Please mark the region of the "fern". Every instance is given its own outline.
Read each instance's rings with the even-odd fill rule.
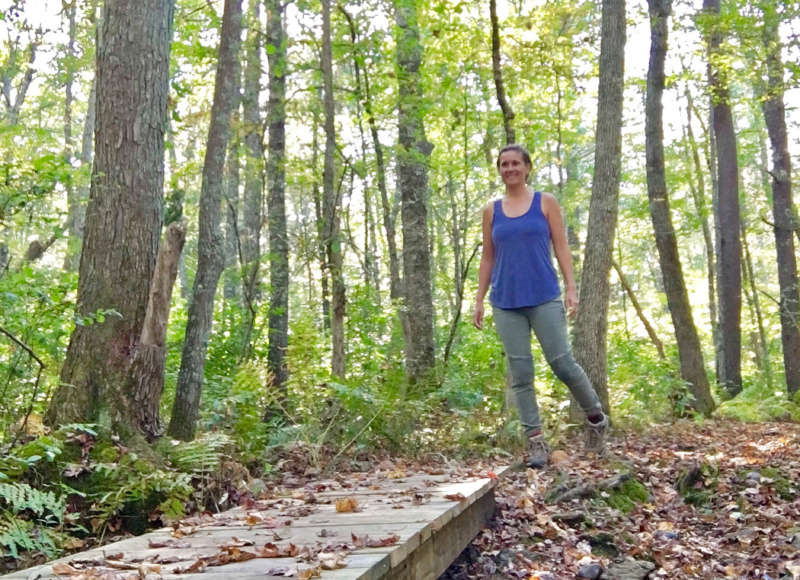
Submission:
[[[207,474],[218,470],[225,448],[231,445],[231,440],[226,434],[216,432],[207,434],[202,437],[190,442],[176,444],[165,452],[175,468],[182,472],[197,475]]]
[[[0,517],[0,556],[9,556],[16,559],[21,551],[32,552],[42,552],[49,558],[57,557],[60,551],[57,545],[63,538],[58,531],[38,525],[28,520],[22,519],[7,511],[2,511]]]
[[[63,520],[66,504],[65,498],[57,495],[50,491],[40,491],[24,483],[0,483],[0,499],[12,513],[20,513],[28,510],[40,518],[46,523],[56,523],[60,524]]]

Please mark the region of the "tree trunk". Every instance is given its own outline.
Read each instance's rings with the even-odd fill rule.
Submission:
[[[130,377],[131,365],[141,335],[158,248],[163,213],[164,145],[168,92],[169,55],[174,4],[167,0],[106,0],[97,60],[97,130],[95,134],[95,156],[78,283],[77,313],[86,323],[77,325],[71,337],[58,388],[48,409],[47,420],[52,425],[74,422],[93,422],[112,427],[126,440],[147,432],[149,426],[140,424],[134,402],[124,388]],[[105,312],[105,321],[96,315]]]
[[[599,87],[594,170],[585,252],[581,274],[580,303],[575,328],[575,355],[592,382],[607,413],[609,408],[606,349],[607,319],[609,296],[609,278],[617,218],[621,160],[621,133],[624,78],[624,52],[626,36],[624,0],[604,0],[602,6],[601,47],[599,66]]]
[[[708,218],[708,211],[706,203],[706,193],[704,176],[697,144],[692,129],[692,113],[694,109],[691,93],[687,86],[684,94],[687,100],[687,117],[686,134],[696,177],[696,185],[694,179],[689,178],[689,185],[696,210],[700,216],[705,248],[707,269],[707,280],[709,299],[709,318],[712,330],[712,341],[714,345],[718,345],[718,324],[716,298],[716,289],[715,278],[716,274],[714,242]]]
[[[283,30],[283,16],[284,4],[279,0],[270,0],[267,4],[267,42],[276,49],[268,54],[269,74],[268,144],[269,152],[267,169],[268,194],[270,290],[268,366],[272,377],[272,383],[279,393],[283,393],[288,376],[286,364],[286,350],[288,346],[289,284],[289,253],[285,201],[285,172],[286,142],[285,137],[286,43]]]
[[[404,304],[408,317],[408,330],[406,336],[406,373],[412,384],[422,380],[432,369],[435,362],[433,328],[433,312],[427,214],[428,183],[427,164],[433,146],[427,140],[424,129],[423,96],[420,74],[422,55],[417,18],[417,0],[396,0],[395,5],[398,82],[398,120],[399,134],[397,154],[398,191],[402,202],[404,290]]]
[[[226,150],[232,131],[231,121],[238,98],[240,66],[239,61],[241,25],[241,0],[225,0],[214,94],[204,162],[200,197],[198,243],[198,261],[191,299],[174,404],[169,429],[170,437],[191,441],[195,432],[204,375],[206,353],[212,325],[214,299],[220,275],[224,267],[223,240],[221,229],[221,212],[223,193],[223,178]]]
[[[724,69],[715,65],[714,60],[723,40],[718,24],[715,20],[707,37],[709,61],[708,75],[712,101],[712,119],[717,151],[717,203],[715,207],[717,234],[717,275],[719,299],[721,361],[718,380],[732,398],[742,390],[741,365],[741,255],[738,168],[735,133],[729,101],[729,91]],[[703,10],[719,19],[720,0],[704,0]]]
[[[677,342],[680,360],[681,376],[688,384],[693,397],[696,410],[708,416],[715,408],[706,373],[700,341],[693,318],[682,271],[675,232],[672,223],[666,183],[663,143],[662,98],[665,81],[664,66],[667,48],[668,20],[671,9],[671,0],[648,0],[651,31],[651,48],[647,83],[645,128],[646,138],[646,163],[648,198],[665,291]]]
[[[245,63],[243,105],[243,127],[245,150],[245,178],[242,223],[241,251],[242,257],[242,291],[244,299],[245,315],[243,334],[243,357],[250,358],[252,351],[252,337],[260,294],[260,285],[261,235],[263,219],[264,166],[263,123],[260,110],[261,48],[260,15],[260,1],[252,0],[249,7],[247,41],[245,55]],[[277,53],[280,49],[281,37],[275,45]],[[275,104],[271,102],[269,106],[270,112]],[[282,24],[278,17],[278,26]]]
[[[333,87],[330,0],[322,0],[322,19],[323,23],[321,63],[323,82],[324,127],[326,140],[324,155],[323,186],[323,236],[332,286],[332,305],[330,322],[332,343],[332,372],[334,376],[344,377],[345,371],[344,327],[345,305],[345,291],[342,268],[342,248],[340,226],[340,198],[334,186],[336,145],[335,138],[335,104]]]
[[[239,277],[234,267],[239,264],[239,212],[240,168],[239,146],[238,113],[234,113],[232,136],[229,142],[225,162],[225,173],[223,203],[223,212],[225,216],[224,241],[224,247],[223,251],[224,259],[223,297],[226,302],[231,303],[237,298]],[[238,109],[238,105],[234,105],[234,110]]]
[[[74,146],[72,133],[73,115],[73,87],[75,76],[76,11],[76,0],[62,0],[62,9],[68,25],[68,37],[63,65],[65,77],[64,94],[64,156],[67,163],[71,164],[74,153]],[[75,231],[76,214],[80,205],[78,191],[70,181],[64,184],[67,195],[67,211],[66,230],[70,234]]]
[[[742,223],[741,237],[743,252],[743,266],[742,271],[744,288],[744,295],[750,311],[751,320],[755,320],[758,333],[757,342],[754,340],[754,354],[757,362],[757,366],[762,371],[767,388],[771,391],[773,386],[772,375],[772,370],[766,333],[758,291],[747,236],[746,223]]]
[[[71,271],[77,270],[79,266],[81,241],[83,234],[86,210],[85,206],[89,196],[89,183],[72,191],[72,198],[68,200],[67,235],[67,249],[64,260],[63,269]],[[96,74],[92,79],[81,141],[81,151],[80,156],[81,166],[87,166],[92,162],[96,113]],[[95,21],[96,3],[92,2],[89,8],[89,17],[94,24]],[[100,50],[100,33],[96,31],[97,42],[96,51]]]
[[[665,354],[663,344],[652,325],[649,321],[626,277],[620,266],[616,261],[612,261],[612,265],[617,274],[621,284],[633,307],[644,327],[651,341],[656,348],[660,359],[665,360]]]
[[[492,46],[492,67],[497,99],[502,111],[507,144],[517,143],[513,126],[513,122],[515,115],[507,99],[503,81],[501,63],[499,26],[497,14],[496,0],[490,0],[490,14]]]
[[[774,6],[770,4],[764,14],[764,43],[767,48],[766,60],[769,86],[762,106],[771,144],[772,160],[773,228],[775,236],[780,297],[781,334],[787,391],[793,397],[800,389],[800,330],[797,323],[800,318],[796,256],[792,232],[794,228],[794,212],[791,182],[791,163],[787,141],[786,115],[783,96],[783,71],[780,38],[778,32],[778,17]]]
[[[141,337],[134,355],[128,389],[136,419],[148,439],[152,440],[161,435],[160,414],[160,400],[164,385],[166,358],[166,333],[173,287],[177,274],[179,260],[185,240],[185,231],[181,222],[174,222],[165,229],[164,238],[160,245],[156,265],[152,279]]]

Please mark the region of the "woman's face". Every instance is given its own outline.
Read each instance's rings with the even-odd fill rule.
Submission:
[[[502,153],[498,160],[498,167],[501,178],[506,186],[525,184],[527,177],[530,172],[531,166],[525,162],[520,152],[511,150]]]

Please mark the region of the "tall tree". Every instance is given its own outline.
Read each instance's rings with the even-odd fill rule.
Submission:
[[[288,376],[286,361],[286,350],[288,346],[289,285],[289,253],[285,201],[285,165],[286,151],[285,128],[285,104],[287,49],[283,28],[283,16],[284,4],[282,0],[268,0],[266,4],[267,16],[267,43],[274,48],[268,52],[269,75],[268,148],[267,178],[268,190],[270,293],[268,363],[274,386],[282,393]]]
[[[411,383],[419,381],[432,369],[435,359],[433,329],[433,309],[427,215],[428,181],[428,159],[434,146],[426,138],[424,124],[425,110],[420,71],[423,51],[417,18],[419,0],[395,0],[396,43],[397,47],[398,109],[397,185],[402,204],[403,242],[404,304],[408,317],[408,327],[406,335],[406,371]]]
[[[507,144],[516,143],[515,131],[513,126],[513,122],[515,115],[511,106],[508,101],[505,90],[503,80],[501,64],[500,41],[499,26],[497,12],[496,0],[490,0],[490,14],[492,46],[492,67],[497,99],[502,111]]]
[[[740,326],[742,294],[739,192],[738,182],[739,178],[736,139],[731,110],[726,66],[721,49],[723,41],[722,27],[719,21],[720,0],[704,0],[703,9],[709,17],[706,39],[708,51],[708,81],[710,90],[713,132],[716,145],[716,165],[717,181],[715,212],[717,255],[717,284],[720,324],[719,322],[718,380],[730,397],[738,394],[742,388],[741,365],[741,330]]]
[[[781,55],[782,47],[779,32],[779,19],[775,2],[763,2],[763,41],[766,51],[767,85],[762,106],[770,140],[772,156],[772,203],[780,296],[781,337],[787,389],[790,397],[800,391],[800,329],[797,324],[800,319],[800,301],[798,297],[798,283],[795,247],[792,233],[795,228],[791,175],[791,161],[788,146],[784,92],[784,72]]]
[[[345,288],[343,276],[343,246],[341,240],[339,191],[335,186],[335,156],[336,152],[335,119],[335,100],[333,92],[333,79],[331,29],[331,0],[322,0],[322,19],[323,20],[321,62],[323,85],[324,128],[326,140],[324,154],[323,183],[323,238],[332,287],[332,304],[330,325],[332,342],[332,374],[343,377],[345,372],[344,318],[345,314]]]
[[[249,356],[259,296],[259,279],[261,252],[261,235],[263,219],[264,167],[263,121],[260,110],[261,66],[261,52],[262,40],[260,16],[261,0],[250,0],[248,11],[248,29],[245,53],[245,62],[243,104],[243,127],[245,150],[245,177],[243,205],[241,247],[243,279],[243,294],[245,306],[244,339],[244,355]]]
[[[78,316],[90,323],[77,325],[71,337],[59,384],[46,415],[49,423],[55,425],[68,422],[96,422],[114,427],[122,436],[134,436],[148,429],[138,423],[131,395],[123,386],[129,385],[130,369],[142,331],[162,225],[164,144],[168,94],[169,56],[174,5],[171,0],[106,0],[102,27],[102,37],[97,56],[97,130],[95,134],[95,155],[79,275],[77,306]]]
[[[609,406],[607,380],[606,344],[608,303],[610,290],[609,279],[617,220],[621,162],[621,134],[624,79],[624,52],[626,39],[625,0],[603,0],[602,7],[601,42],[599,65],[599,85],[593,180],[580,290],[580,303],[575,328],[575,355],[594,385],[606,411]]]
[[[694,109],[692,94],[687,84],[684,94],[687,104],[687,116],[685,129],[688,152],[691,157],[694,177],[689,176],[689,186],[697,213],[701,221],[705,249],[707,269],[707,282],[709,297],[709,316],[712,332],[712,341],[714,345],[718,345],[718,324],[716,298],[716,285],[715,248],[711,229],[708,217],[709,213],[707,209],[705,180],[697,143],[695,139],[692,127],[692,120]]]
[[[212,324],[214,299],[220,275],[224,267],[223,238],[221,229],[224,169],[227,145],[232,133],[232,118],[238,98],[240,67],[239,60],[242,12],[241,0],[225,0],[220,38],[214,95],[203,169],[200,199],[197,270],[194,281],[172,415],[168,433],[177,439],[190,440],[194,437],[204,376],[206,353]]]
[[[646,141],[646,167],[649,204],[661,269],[662,278],[679,351],[681,376],[689,385],[697,411],[709,416],[714,407],[704,363],[700,341],[693,318],[680,260],[675,232],[672,222],[666,182],[663,141],[663,116],[662,99],[665,82],[665,61],[667,49],[668,21],[671,10],[671,0],[648,0],[650,17],[651,39],[650,57],[647,80],[645,131]]]

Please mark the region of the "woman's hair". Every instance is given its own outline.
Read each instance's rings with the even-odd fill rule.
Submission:
[[[519,153],[524,161],[528,166],[532,166],[531,158],[529,152],[522,145],[516,144],[508,144],[499,151],[496,163],[498,170],[499,168],[500,156],[504,153],[509,151],[513,151]]]

